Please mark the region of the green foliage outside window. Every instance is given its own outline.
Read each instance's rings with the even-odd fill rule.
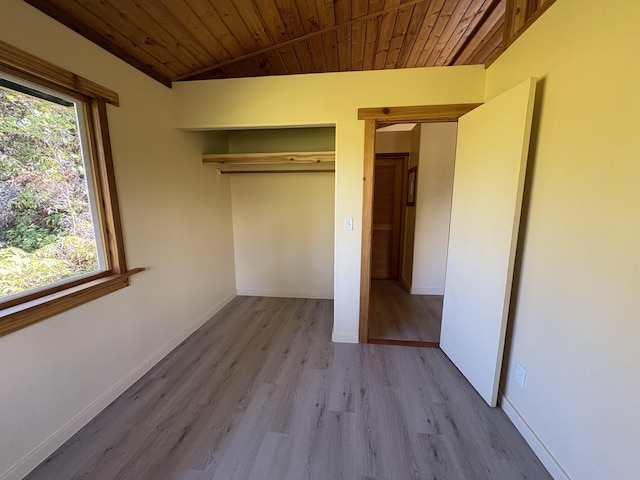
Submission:
[[[5,88],[0,86],[0,297],[14,294],[99,269],[75,110],[74,105],[66,106]]]

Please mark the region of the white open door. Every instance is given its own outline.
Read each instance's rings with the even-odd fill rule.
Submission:
[[[465,376],[490,406],[496,406],[502,361],[518,231],[534,103],[536,79],[531,78],[459,118],[450,232],[440,347]]]

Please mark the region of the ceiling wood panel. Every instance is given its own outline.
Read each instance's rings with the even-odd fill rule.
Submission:
[[[311,55],[307,41],[303,40],[304,41],[297,42],[293,44],[293,48],[295,52],[303,73],[312,73],[316,70],[313,61],[312,63]]]
[[[274,0],[261,0],[255,5],[258,10],[266,28],[269,33],[271,38],[274,43],[279,43],[290,39],[286,26],[283,21],[278,8]]]
[[[218,39],[211,32],[203,21],[194,11],[188,2],[174,2],[171,0],[160,0],[166,11],[172,11],[174,19],[184,24],[187,36],[191,35],[194,40],[198,42],[205,52],[209,52],[217,62],[229,59],[231,56]]]
[[[228,28],[219,14],[210,3],[200,0],[184,0],[190,7],[195,15],[199,17],[203,24],[206,25],[209,31],[219,42],[231,58],[235,58],[246,53],[240,44],[232,33]]]
[[[337,38],[336,31],[331,31],[322,35],[322,41],[324,49],[325,55],[325,59],[328,71],[332,72],[336,72],[340,70],[339,64],[338,49]],[[346,48],[345,53],[347,53],[350,51]]]
[[[363,69],[364,50],[366,35],[366,21],[359,21],[350,26],[350,38],[348,43],[345,48],[350,49],[350,62],[348,57],[343,58],[345,63],[341,60],[341,66],[346,65],[348,70],[359,71]]]
[[[352,26],[347,26],[336,30],[336,38],[338,49],[338,71],[347,71],[354,70],[353,65],[352,38]]]
[[[445,62],[468,28],[470,27],[473,20],[477,15],[481,15],[485,11],[481,9],[485,0],[469,0],[467,1],[460,1],[456,7],[443,32],[438,41],[427,62],[436,66],[444,66]]]
[[[429,33],[428,39],[417,60],[416,66],[421,67],[429,66],[428,60],[436,48],[438,42],[445,31],[448,23],[456,8],[461,1],[465,3],[469,0],[460,0],[460,2],[456,0],[446,0],[443,5],[434,24]]]
[[[364,16],[368,14],[368,6],[369,2],[366,0],[352,0],[351,5],[351,15],[349,16],[340,18],[339,21],[345,21],[349,19],[357,19]],[[381,4],[384,5],[384,2]]]
[[[500,46],[502,42],[504,26],[504,18],[496,24],[493,29],[489,31],[484,43],[480,44],[477,50],[471,58],[469,63],[485,63],[491,56]]]
[[[295,52],[291,45],[287,45],[277,50],[287,69],[287,74],[298,74],[302,73],[302,69],[299,62]]]
[[[164,39],[150,37],[149,31],[143,30],[129,20],[122,11],[109,4],[98,3],[97,5],[90,5],[79,0],[72,3],[63,4],[58,7],[66,15],[71,15],[84,25],[90,25],[91,31],[95,32],[98,37],[103,38],[144,62],[163,76],[165,69],[171,70],[175,74],[180,74],[190,69],[182,58],[176,57],[173,51],[164,44]]]
[[[397,11],[393,11],[383,14],[380,28],[378,32],[377,47],[373,68],[376,69],[383,69],[386,63],[387,56],[390,45],[394,27],[397,16]]]
[[[146,49],[138,47],[148,41],[146,34],[136,27],[132,29],[130,25],[117,21],[120,17],[117,12],[108,12],[108,15],[116,15],[116,21],[112,23],[106,21],[107,16],[95,9],[89,9],[81,2],[77,0],[72,4],[75,18],[84,25],[92,25],[93,30],[99,35],[131,56],[136,55],[137,59],[149,69],[154,68],[164,77],[171,78],[185,71],[186,66],[173,56],[170,51],[155,43],[149,42]],[[127,33],[124,28],[130,29]]]
[[[410,53],[416,42],[424,19],[430,6],[430,2],[422,2],[415,5],[413,10],[411,19],[403,40],[398,57],[396,65],[396,68],[406,68]]]
[[[458,55],[463,51],[470,40],[476,37],[479,29],[484,23],[495,7],[499,4],[498,0],[484,0],[482,6],[478,9],[473,18],[469,23],[464,32],[457,41],[456,45],[451,47],[446,58],[443,60],[442,65],[452,65],[455,61]]]
[[[305,33],[303,29],[302,22],[296,5],[294,0],[275,0],[276,4],[289,35],[289,41],[303,36]]]
[[[394,69],[398,63],[398,58],[413,15],[415,5],[411,5],[401,9],[398,12],[389,47],[385,64],[385,69]]]
[[[429,3],[427,11],[422,19],[415,42],[413,44],[406,63],[405,67],[412,68],[418,66],[418,60],[422,52],[426,46],[434,26],[444,5],[445,0],[433,0]]]
[[[189,70],[196,69],[202,66],[208,60],[204,57],[196,58],[201,55],[199,49],[193,45],[183,45],[179,39],[173,36],[171,31],[165,30],[162,24],[167,25],[169,24],[169,19],[162,17],[155,18],[143,8],[136,3],[132,1],[128,2],[120,2],[112,7],[124,21],[122,22],[123,28],[128,28],[121,33],[128,35],[130,31],[138,28],[142,29],[146,36],[145,40],[138,48],[146,48],[146,46],[157,44],[163,47],[158,50],[165,50],[172,53],[173,57],[179,60]],[[111,23],[111,17],[107,17]],[[174,30],[170,24],[170,30]],[[155,9],[157,13],[160,9]]]
[[[143,0],[24,0],[165,85],[182,80],[404,68],[490,63],[519,35],[556,0]]]
[[[479,50],[484,44],[498,29],[502,28],[504,18],[505,8],[504,2],[497,2],[493,10],[489,12],[485,20],[478,26],[477,31],[469,40],[463,48],[459,52],[459,56],[454,60],[454,65],[462,65],[469,64],[471,59],[476,57]]]

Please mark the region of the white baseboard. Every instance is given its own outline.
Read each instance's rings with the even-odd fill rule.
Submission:
[[[555,480],[571,480],[569,476],[560,465],[555,458],[509,400],[502,394],[500,402],[500,406],[505,413],[529,445],[553,478]]]
[[[332,341],[335,343],[359,343],[358,333],[338,332],[333,331],[332,336]]]
[[[238,289],[237,294],[240,296],[251,296],[270,297],[293,298],[325,299],[333,299],[333,291],[303,291],[281,290],[262,290]]]
[[[121,380],[68,422],[56,431],[5,473],[0,476],[0,480],[21,480],[63,444],[134,383],[148,371],[147,362],[143,362]]]
[[[415,295],[444,295],[444,288],[411,288],[410,290],[410,294]]]
[[[0,475],[0,480],[21,480],[55,451],[117,398],[190,335],[236,297],[236,292],[232,291],[207,312],[196,319],[129,373],[121,380],[109,389],[88,406],[50,436],[6,472]]]

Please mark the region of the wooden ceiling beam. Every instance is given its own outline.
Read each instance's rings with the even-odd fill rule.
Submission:
[[[429,0],[412,0],[404,3],[385,8],[379,11],[339,24],[315,31],[281,43],[236,57],[236,58],[216,63],[217,64],[211,66],[176,78],[175,81],[189,80],[192,78],[200,77],[210,71],[215,70],[233,63],[251,58],[281,48],[281,47],[305,40],[310,40],[321,36],[326,33],[335,31],[348,25],[350,26],[357,22],[382,16],[389,13],[396,12],[400,9],[427,1]],[[34,0],[38,2],[44,0]]]

